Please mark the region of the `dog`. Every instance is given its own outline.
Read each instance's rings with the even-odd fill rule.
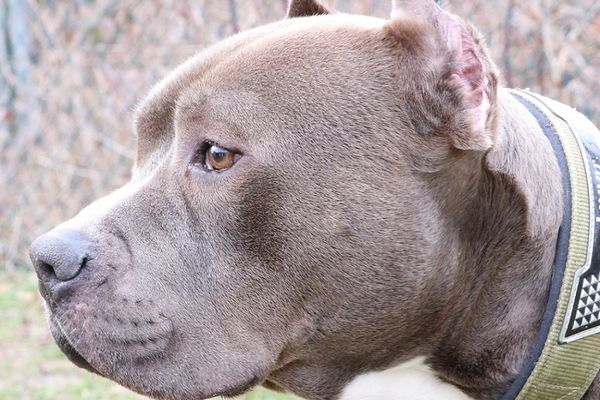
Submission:
[[[50,329],[57,344],[73,363],[152,398],[187,400],[239,395],[258,385],[312,399],[368,400],[425,399],[498,399],[508,390],[529,358],[547,306],[565,201],[560,164],[535,117],[520,100],[499,84],[499,76],[480,35],[472,27],[428,0],[395,1],[391,20],[336,13],[315,0],[291,0],[287,19],[233,36],[191,58],[153,88],[136,112],[137,153],[130,183],[83,209],[79,214],[33,242],[31,256],[48,312]],[[600,399],[600,380],[596,377],[583,398]]]

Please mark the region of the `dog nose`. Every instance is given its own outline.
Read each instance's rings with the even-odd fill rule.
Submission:
[[[30,250],[30,257],[36,272],[43,286],[52,294],[56,286],[62,282],[69,281],[77,276],[86,262],[88,258],[89,243],[81,231],[63,228],[55,228],[55,229],[37,238],[32,244]]]

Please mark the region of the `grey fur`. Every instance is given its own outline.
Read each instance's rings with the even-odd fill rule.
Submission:
[[[477,399],[494,399],[507,388],[527,356],[544,309],[562,206],[559,171],[550,147],[534,119],[498,85],[496,70],[476,32],[463,24],[486,79],[475,82],[490,100],[481,130],[471,117],[470,92],[461,74],[461,55],[446,45],[443,15],[422,19],[431,10],[405,8],[391,21],[337,14],[288,19],[232,37],[199,54],[174,71],[150,93],[137,112],[138,153],[131,184],[91,205],[62,227],[81,230],[91,237],[89,252],[94,256],[71,282],[71,294],[49,305],[51,326],[57,342],[75,362],[143,394],[166,399],[196,399],[241,392],[256,384],[288,390],[310,399],[334,399],[356,374],[385,368],[423,354],[438,375]],[[209,173],[192,164],[205,139],[245,154],[227,173]],[[300,15],[320,14],[318,2],[304,1],[289,7]],[[586,399],[597,399],[600,392],[598,379]]]

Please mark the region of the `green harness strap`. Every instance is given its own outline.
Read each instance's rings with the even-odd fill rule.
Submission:
[[[572,211],[571,216],[571,231],[568,248],[566,267],[555,314],[542,352],[533,370],[516,399],[521,400],[580,400],[587,390],[600,369],[600,334],[587,334],[582,337],[565,338],[565,330],[568,323],[568,312],[572,307],[579,277],[590,265],[594,232],[594,205],[591,201],[594,189],[588,175],[588,162],[580,140],[573,131],[568,121],[572,118],[580,118],[578,113],[564,105],[526,91],[512,90],[513,95],[519,96],[542,112],[553,125],[562,145],[566,158],[571,184]]]

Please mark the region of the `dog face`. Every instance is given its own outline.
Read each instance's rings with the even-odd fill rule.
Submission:
[[[367,369],[380,368],[421,353],[433,341],[446,290],[450,296],[454,271],[439,271],[439,257],[451,257],[440,234],[440,199],[430,175],[455,157],[458,147],[479,150],[488,147],[493,75],[476,41],[462,42],[460,50],[431,25],[416,19],[420,12],[435,13],[448,31],[463,37],[464,28],[429,4],[427,9],[414,9],[391,21],[337,14],[288,19],[234,36],[192,58],[158,85],[143,103],[137,113],[138,154],[131,182],[82,210],[80,214],[38,239],[31,249],[55,340],[73,362],[144,394],[159,398],[195,399],[238,394],[260,383],[316,398],[333,398],[350,378]],[[325,8],[312,2],[294,2],[291,16],[325,12]],[[462,59],[468,54],[479,75],[473,80]]]

